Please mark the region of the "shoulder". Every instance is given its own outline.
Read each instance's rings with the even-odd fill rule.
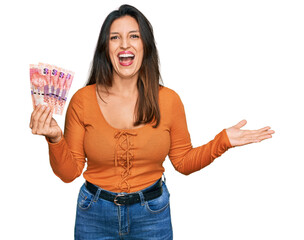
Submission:
[[[93,92],[94,94],[95,88],[95,84],[91,85],[90,85],[83,87],[76,91],[74,95],[73,94],[73,98],[81,98],[92,95]]]
[[[71,98],[67,111],[67,113],[73,112],[74,111],[78,113],[78,114],[85,111],[85,109],[89,109],[92,104],[93,99],[96,95],[95,94],[95,85],[90,85],[81,88],[75,92]]]
[[[176,98],[180,99],[180,98],[178,94],[178,93],[171,89],[167,87],[163,86],[161,86],[159,92],[159,96],[162,98],[166,98],[167,100],[170,99],[178,99]]]
[[[86,113],[89,112],[90,108],[92,105],[92,101],[95,96],[96,98],[95,91],[95,85],[90,85],[81,88],[74,93],[69,103],[67,110],[67,121],[71,120],[72,119],[76,119],[76,118],[83,122],[85,118]]]
[[[173,104],[180,103],[181,103],[181,101],[180,97],[177,92],[167,87],[163,86],[161,86],[159,92],[159,99],[160,103],[164,103],[164,102]]]
[[[159,104],[163,117],[166,118],[168,117],[169,119],[173,120],[174,116],[179,113],[183,113],[184,111],[184,106],[178,93],[171,89],[166,87],[161,87],[159,93]],[[173,119],[172,117],[173,115]]]
[[[87,100],[91,100],[95,95],[95,84],[87,86],[81,88],[75,92],[71,99],[71,102],[76,102],[80,103],[81,102],[85,102]]]

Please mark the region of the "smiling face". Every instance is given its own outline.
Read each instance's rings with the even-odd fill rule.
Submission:
[[[111,62],[113,66],[113,76],[117,75],[122,78],[130,78],[138,76],[138,72],[141,66],[143,57],[143,44],[141,39],[138,22],[132,17],[128,16],[125,16],[115,20],[112,24],[110,28],[109,51]]]

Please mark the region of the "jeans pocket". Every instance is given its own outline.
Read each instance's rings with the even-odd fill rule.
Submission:
[[[165,185],[163,183],[163,192],[161,196],[157,198],[147,201],[146,202],[146,207],[149,212],[154,213],[159,213],[167,209],[169,205],[170,200],[170,195]]]
[[[82,186],[79,193],[78,198],[78,202],[77,200],[78,206],[79,208],[83,210],[88,210],[91,206],[93,203],[94,195],[93,195],[87,190],[86,190],[85,186]]]

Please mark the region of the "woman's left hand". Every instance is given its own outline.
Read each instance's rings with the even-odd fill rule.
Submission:
[[[233,147],[237,146],[241,146],[252,143],[257,143],[263,141],[263,140],[271,138],[274,133],[274,131],[269,129],[271,128],[269,127],[265,127],[258,130],[241,130],[241,128],[247,124],[247,120],[243,120],[237,124],[236,125],[226,129],[227,134],[230,142]]]

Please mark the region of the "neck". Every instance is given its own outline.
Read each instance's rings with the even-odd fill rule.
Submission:
[[[133,96],[138,92],[137,86],[138,74],[135,75],[129,78],[124,78],[114,73],[113,75],[113,79],[112,86],[109,90],[113,93],[116,94],[120,94],[118,95],[126,97]]]

